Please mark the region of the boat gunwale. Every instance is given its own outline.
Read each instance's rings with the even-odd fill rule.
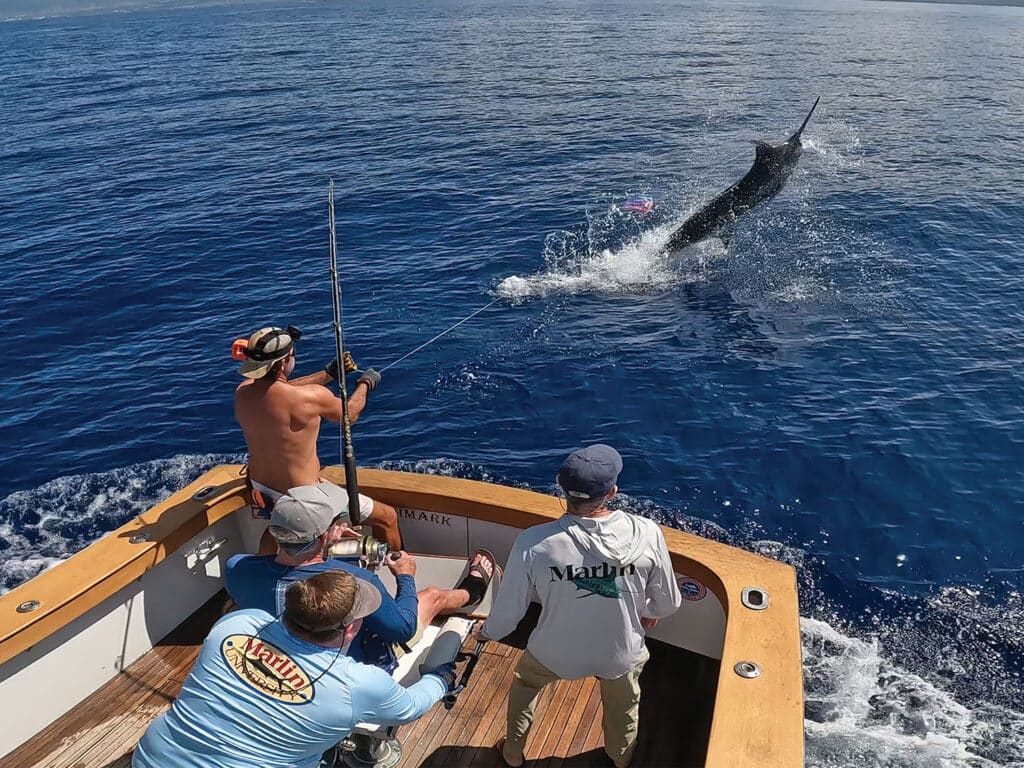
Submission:
[[[706,766],[803,766],[803,711],[801,666],[799,624],[795,572],[792,567],[753,553],[661,525],[675,571],[699,580],[718,597],[727,618]],[[168,557],[198,533],[248,504],[243,465],[219,465],[171,496],[73,556],[0,597],[0,664],[4,664],[74,621]],[[396,507],[444,512],[522,529],[558,518],[565,512],[560,499],[528,490],[451,477],[360,468],[360,491]],[[770,594],[770,608],[758,611],[742,607],[741,590],[751,585]],[[745,679],[732,671],[740,661],[757,661],[763,673],[756,679]],[[330,466],[323,471],[325,478],[344,484],[343,470]],[[28,613],[17,613],[17,605],[36,599],[40,607]],[[217,489],[200,502],[192,496],[210,485]],[[131,538],[145,532],[149,538],[132,544]]]

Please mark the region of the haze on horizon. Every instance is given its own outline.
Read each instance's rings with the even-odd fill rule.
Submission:
[[[183,7],[212,6],[233,4],[235,0],[0,0],[0,20],[6,20],[24,18],[36,18],[120,11]],[[254,4],[261,0],[245,0],[245,4]]]
[[[46,17],[130,10],[225,5],[235,4],[239,0],[0,0],[0,20]],[[874,0],[880,2],[908,2],[945,4],[1024,7],[1024,0]],[[273,1],[271,0],[242,0],[242,4],[252,4]]]

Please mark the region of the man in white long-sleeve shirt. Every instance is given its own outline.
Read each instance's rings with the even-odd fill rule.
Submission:
[[[478,632],[487,639],[501,639],[513,631],[530,605],[531,589],[535,589],[543,610],[516,671],[509,697],[507,737],[501,749],[504,762],[513,767],[523,765],[523,751],[532,722],[535,699],[545,685],[559,679],[600,678],[606,752],[618,768],[628,767],[636,742],[640,695],[639,677],[648,656],[644,641],[646,628],[678,609],[681,599],[662,531],[654,522],[607,507],[617,491],[616,483],[622,467],[622,457],[612,447],[598,443],[574,452],[563,462],[557,480],[566,495],[567,511],[560,519],[525,530],[513,545],[505,576],[489,617]]]

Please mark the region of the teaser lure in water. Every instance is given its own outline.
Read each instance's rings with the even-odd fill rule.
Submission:
[[[654,200],[648,197],[641,197],[630,198],[620,206],[622,210],[637,213],[639,217],[643,218],[653,212],[656,206]]]

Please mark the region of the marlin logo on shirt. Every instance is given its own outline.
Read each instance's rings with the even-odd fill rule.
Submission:
[[[312,700],[314,693],[309,677],[296,662],[275,646],[254,636],[236,634],[225,638],[221,646],[221,654],[234,673],[252,688],[267,696],[288,704],[303,704]]]
[[[568,564],[562,569],[555,566],[549,566],[551,573],[551,582],[564,581],[573,583],[577,589],[585,593],[577,597],[587,597],[595,595],[618,600],[624,592],[616,580],[620,577],[636,575],[636,566],[632,564],[621,566],[602,563],[591,567]]]

